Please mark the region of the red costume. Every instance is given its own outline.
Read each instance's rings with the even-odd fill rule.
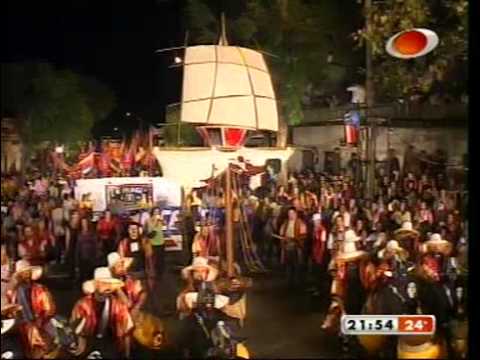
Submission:
[[[327,237],[327,231],[323,224],[314,229],[313,250],[313,260],[314,260],[316,264],[322,264],[324,260],[324,256],[325,252]]]
[[[117,341],[122,350],[124,346],[123,338],[128,335],[130,335],[133,330],[134,325],[127,305],[115,295],[108,295],[111,301],[111,306],[109,314],[108,322]],[[86,323],[83,332],[83,336],[92,336],[96,335],[97,327],[100,322],[99,316],[97,312],[97,307],[104,306],[104,303],[97,301],[93,294],[87,294],[76,303],[72,311],[72,320],[85,319]]]
[[[27,354],[31,357],[34,354],[43,353],[48,351],[50,345],[43,329],[56,313],[56,306],[52,296],[48,289],[41,284],[32,283],[30,290],[26,289],[27,292],[30,291],[30,297],[31,301],[26,303],[19,300],[18,291],[25,285],[21,285],[14,291],[10,291],[7,295],[9,298],[10,303],[20,305],[23,307],[28,307],[34,319],[25,316],[24,314],[19,326],[19,330],[22,342]]]
[[[109,221],[104,218],[99,221],[97,228],[97,232],[100,239],[101,240],[108,240],[112,238],[116,230],[117,224],[117,223],[113,218]]]

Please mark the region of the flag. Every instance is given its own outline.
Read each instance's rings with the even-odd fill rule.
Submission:
[[[358,145],[360,134],[360,125],[361,117],[359,111],[350,111],[344,115],[345,129],[345,140],[346,144],[357,146]]]

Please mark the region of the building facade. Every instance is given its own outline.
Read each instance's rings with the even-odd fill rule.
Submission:
[[[1,118],[1,170],[2,174],[15,172],[19,172],[22,170],[23,152],[23,147],[16,125],[16,119],[12,118]]]

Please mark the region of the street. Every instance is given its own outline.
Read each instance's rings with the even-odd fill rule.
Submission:
[[[323,289],[321,297],[314,297],[305,291],[299,290],[295,292],[288,291],[280,273],[263,274],[254,276],[253,288],[249,290],[247,304],[247,319],[241,335],[247,337],[247,345],[253,358],[338,358],[340,354],[340,346],[336,338],[326,334],[320,329],[328,304],[328,289]],[[179,274],[179,266],[174,265],[177,261],[171,255],[168,262],[170,271],[166,272],[162,285],[162,290],[155,290],[155,295],[150,294],[147,309],[156,315],[160,315],[165,322],[169,341],[175,345],[179,323],[174,312],[175,308],[175,299],[182,286]],[[53,293],[56,301],[59,314],[68,317],[75,302],[81,295],[78,284],[72,289],[71,282],[56,280],[45,280]]]

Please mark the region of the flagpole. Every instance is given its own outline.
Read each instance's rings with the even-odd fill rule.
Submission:
[[[225,201],[226,223],[226,249],[227,265],[227,269],[228,277],[231,278],[234,276],[234,257],[233,234],[233,224],[232,201],[232,189],[231,168],[231,164],[229,163],[226,170],[226,188]]]

